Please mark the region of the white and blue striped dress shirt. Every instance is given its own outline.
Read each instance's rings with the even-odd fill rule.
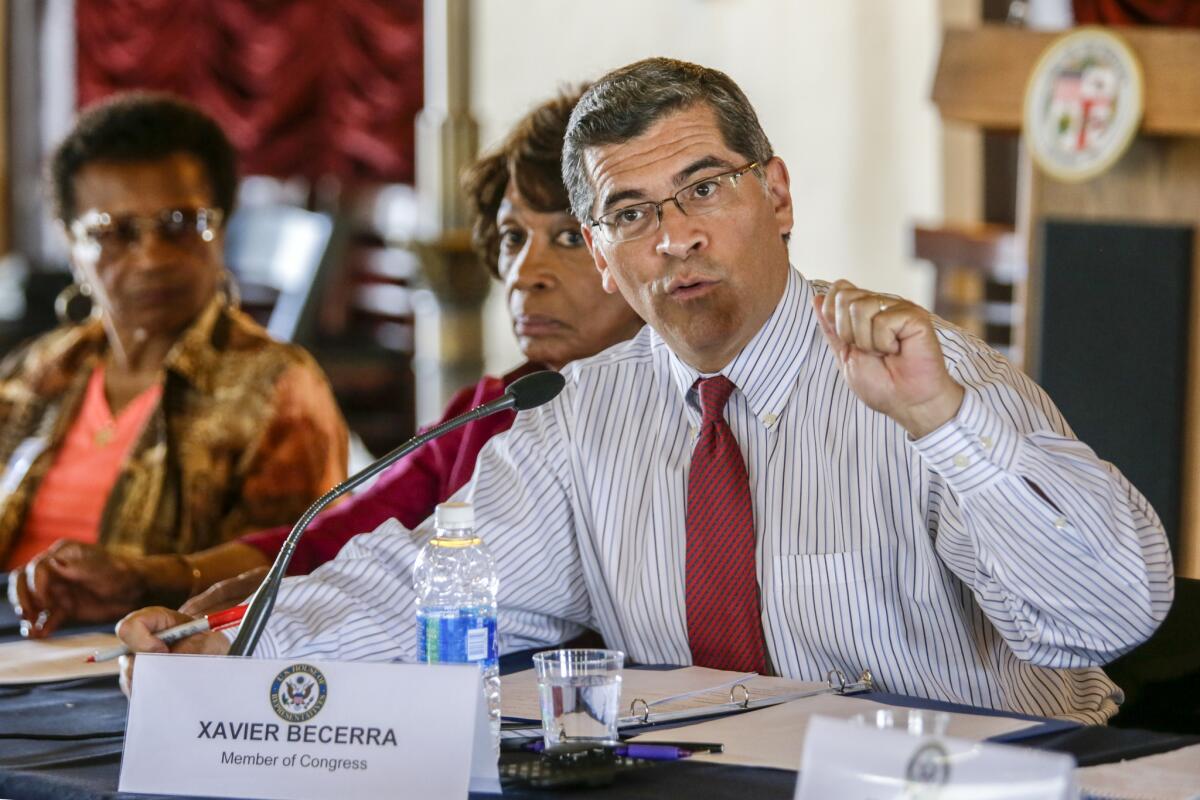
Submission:
[[[999,355],[959,329],[939,323],[938,334],[951,373],[967,390],[958,417],[916,442],[891,419],[866,407],[848,388],[818,327],[809,298],[824,289],[793,272],[773,317],[723,372],[738,386],[725,413],[745,458],[753,496],[763,626],[773,669],[784,676],[817,681],[833,668],[853,676],[868,667],[885,691],[1097,723],[1113,715],[1121,693],[1098,667],[1147,637],[1169,609],[1174,587],[1168,543],[1156,514],[1119,473],[1076,439],[1045,394]],[[502,648],[511,650],[557,643],[591,626],[636,662],[690,664],[685,607],[685,517],[689,464],[700,416],[692,386],[697,377],[648,326],[634,339],[565,369],[567,384],[559,399],[519,416],[513,428],[483,449],[472,481],[458,496],[473,498],[479,528],[499,564]],[[416,647],[411,570],[430,520],[411,535],[392,521],[351,541],[336,559],[306,577],[286,580],[257,654],[357,659],[412,659]]]

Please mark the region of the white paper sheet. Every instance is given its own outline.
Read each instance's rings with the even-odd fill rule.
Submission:
[[[688,698],[652,705],[652,713],[681,710],[730,702],[730,681],[742,677],[740,673],[699,667],[686,667],[670,670],[623,669],[619,716],[630,716],[630,704],[638,698],[649,704],[665,698],[685,693],[719,687]],[[502,676],[502,713],[504,717],[537,720],[541,718],[536,676],[533,670]],[[827,684],[820,682],[804,682],[775,677],[756,676],[739,682],[749,691],[751,700],[782,694],[825,688]],[[739,692],[736,699],[740,702],[744,696]]]
[[[30,684],[119,674],[119,660],[100,663],[86,663],[86,659],[100,649],[112,647],[120,643],[114,634],[88,633],[58,636],[43,640],[31,640],[0,644],[0,684]]]
[[[805,735],[810,718],[815,715],[845,719],[861,714],[873,714],[875,710],[895,707],[856,697],[822,695],[687,726],[648,733],[632,739],[639,742],[669,741],[722,743],[726,749],[720,754],[698,753],[691,759],[722,763],[795,770],[799,768]],[[1026,728],[1040,723],[1003,717],[961,714],[951,714],[946,736],[977,741]]]
[[[1192,800],[1200,797],[1200,744],[1166,753],[1110,764],[1081,768],[1077,770],[1077,778],[1081,788],[1090,796],[1115,800]]]

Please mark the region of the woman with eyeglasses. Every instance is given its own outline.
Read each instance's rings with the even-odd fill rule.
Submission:
[[[346,427],[323,374],[307,352],[276,341],[235,307],[222,257],[222,235],[236,192],[235,154],[222,130],[198,109],[168,96],[136,93],[116,97],[83,113],[54,156],[50,175],[58,219],[65,229],[74,281],[57,308],[78,317],[10,355],[0,367],[0,563],[10,570],[9,595],[29,636],[47,635],[66,617],[88,622],[112,619],[148,597],[179,603],[197,576],[185,555],[297,517],[311,502],[346,476]],[[94,561],[104,563],[103,581],[78,581]]]
[[[463,180],[474,218],[472,242],[484,265],[502,284],[517,341],[527,361],[503,377],[484,376],[475,386],[462,389],[445,409],[447,419],[500,396],[512,381],[537,369],[559,369],[570,361],[590,356],[637,333],[643,323],[619,294],[607,294],[581,236],[579,223],[569,214],[567,194],[561,179],[561,148],[568,119],[579,92],[558,95],[531,110],[496,148],[477,160]],[[393,517],[412,529],[471,477],[477,456],[488,440],[509,428],[516,415],[508,412],[481,419],[431,442],[395,464],[369,488],[319,515],[301,540],[290,566],[290,574],[305,574],[334,557],[349,539]],[[212,586],[181,609],[192,614],[232,605],[250,594],[281,546],[291,525],[282,525],[187,557],[198,573],[197,588]]]

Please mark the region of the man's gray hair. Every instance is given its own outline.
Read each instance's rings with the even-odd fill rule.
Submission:
[[[583,162],[586,148],[625,142],[637,137],[664,116],[703,103],[713,110],[725,145],[748,160],[765,164],[773,155],[773,150],[748,99],[734,81],[720,71],[678,60],[659,57],[643,60],[610,72],[595,82],[581,98],[572,112],[565,137],[562,162],[563,180],[568,192],[573,214],[584,224],[590,222],[595,193]]]

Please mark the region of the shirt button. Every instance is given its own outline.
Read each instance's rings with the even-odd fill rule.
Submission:
[[[768,413],[763,415],[761,419],[763,424],[769,427],[774,425],[778,419],[777,415]]]
[[[698,429],[694,426],[689,426],[689,432],[690,436],[693,440],[697,438],[698,433]]]
[[[1068,520],[1063,516],[1059,516],[1054,520],[1053,524],[1056,529],[1061,530],[1065,529],[1068,525]]]
[[[993,441],[990,436],[982,435],[979,440],[982,446],[986,449],[990,449],[993,445]]]
[[[963,454],[959,454],[954,457],[953,462],[956,467],[960,468],[966,468],[969,464],[969,458]]]

